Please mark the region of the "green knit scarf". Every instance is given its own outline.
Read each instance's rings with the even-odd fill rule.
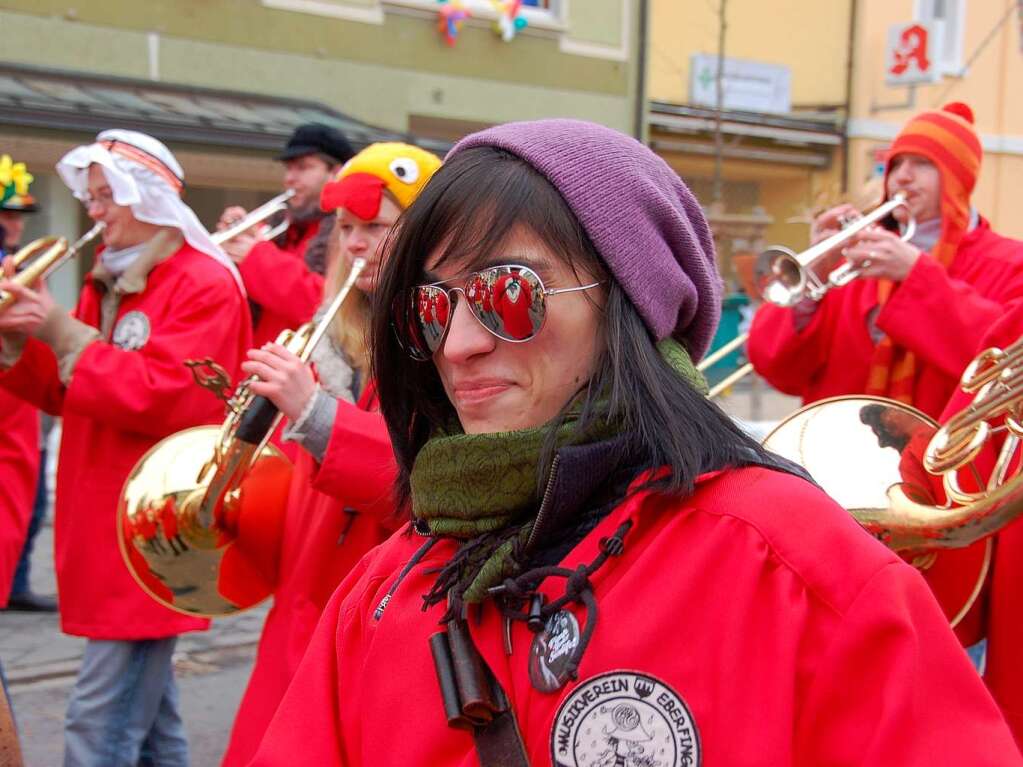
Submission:
[[[515,574],[519,567],[512,554],[527,542],[540,504],[538,474],[540,453],[548,433],[548,426],[510,432],[466,435],[457,424],[429,439],[417,456],[410,478],[413,515],[425,523],[432,535],[452,537],[467,542],[452,583],[464,603],[482,602],[490,587]],[[600,411],[583,430],[579,430],[580,407],[572,407],[557,432],[557,446],[591,444],[617,435],[622,427]],[[685,348],[669,338],[657,345],[662,356],[700,391],[706,392],[706,381],[693,364]]]

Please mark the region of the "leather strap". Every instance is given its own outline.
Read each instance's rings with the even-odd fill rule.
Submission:
[[[448,623],[447,628],[431,637],[430,642],[446,717],[450,727],[471,730],[481,767],[529,767],[529,762],[517,721],[506,694],[473,642],[465,621],[457,618]]]
[[[473,735],[481,767],[529,767],[529,762],[523,741],[514,712],[510,708],[494,717],[489,724],[473,729]]]
[[[23,767],[24,764],[11,709],[5,692],[0,687],[0,767]]]

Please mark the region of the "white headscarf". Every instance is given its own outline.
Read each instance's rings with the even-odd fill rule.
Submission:
[[[214,242],[195,214],[180,198],[184,177],[182,168],[164,144],[148,135],[134,131],[114,129],[101,132],[93,144],[80,146],[67,153],[56,165],[57,172],[76,198],[84,202],[88,201],[88,168],[95,163],[102,168],[117,205],[130,207],[135,218],[144,222],[178,229],[192,247],[208,255],[229,270],[244,295],[244,286],[235,264]]]

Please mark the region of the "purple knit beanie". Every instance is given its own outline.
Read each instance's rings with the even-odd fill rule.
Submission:
[[[517,155],[539,171],[561,194],[589,236],[606,265],[632,301],[656,340],[672,335],[684,344],[694,361],[701,359],[710,345],[720,317],[722,283],[717,271],[711,233],[699,203],[674,171],[659,157],[637,140],[601,125],[577,120],[555,119],[502,124],[465,137],[448,153],[448,159],[467,148],[493,145]]]

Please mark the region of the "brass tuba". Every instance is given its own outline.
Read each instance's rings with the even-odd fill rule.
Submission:
[[[19,250],[11,256],[15,268],[19,270],[11,279],[22,286],[29,286],[41,279],[45,279],[63,265],[78,255],[85,246],[101,234],[105,225],[100,221],[69,247],[67,239],[63,237],[49,236],[37,239]],[[15,302],[15,295],[0,290],[0,312],[5,310]]]
[[[1022,338],[1005,349],[987,348],[972,361],[961,378],[961,389],[974,396],[971,404],[940,426],[917,410],[890,400],[872,397],[840,397],[811,404],[784,420],[763,442],[768,448],[802,465],[866,530],[921,569],[930,582],[932,569],[941,567],[942,557],[956,557],[973,572],[967,583],[949,584],[934,590],[954,625],[964,616],[979,594],[990,564],[992,545],[990,536],[1023,514],[1023,467],[1019,450],[1023,427],[1023,343]],[[842,445],[842,461],[834,461],[835,444]]]
[[[230,381],[225,371],[210,360],[187,361],[198,383],[214,391],[227,403],[228,415],[222,426],[200,426],[184,430],[159,441],[139,460],[126,479],[118,502],[117,522],[122,555],[132,575],[147,593],[167,608],[190,615],[214,617],[231,614],[253,606],[271,594],[277,584],[277,572],[291,464],[269,440],[282,416],[271,401],[250,392],[251,377],[242,382],[229,398]],[[276,341],[307,362],[367,263],[357,258],[345,282],[316,326],[309,322],[296,331],[284,331]]]

